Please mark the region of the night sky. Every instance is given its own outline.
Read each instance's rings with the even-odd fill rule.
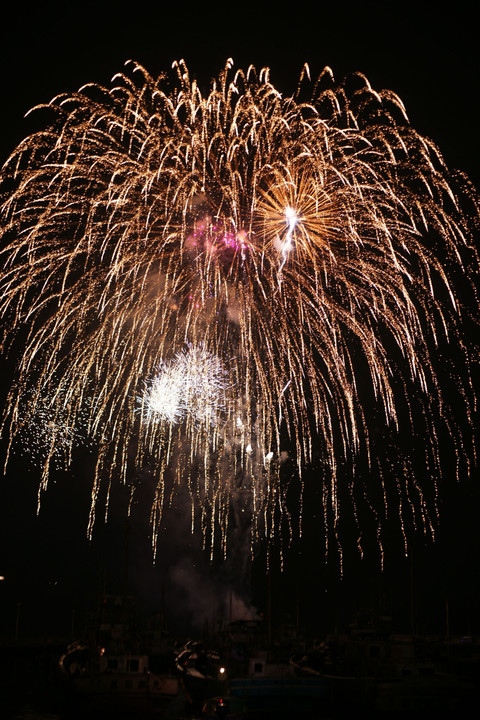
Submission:
[[[238,67],[269,65],[273,84],[286,95],[293,92],[304,61],[309,63],[313,77],[329,64],[339,81],[347,72],[363,71],[375,89],[390,88],[402,98],[413,127],[439,144],[449,167],[461,169],[480,187],[478,26],[472,3],[457,3],[428,14],[421,3],[359,3],[355,5],[323,3],[292,3],[288,12],[274,3],[224,3],[217,9],[210,3],[131,3],[127,6],[72,2],[59,7],[52,3],[38,4],[34,10],[11,9],[4,14],[0,35],[0,65],[2,96],[0,156],[2,162],[33,125],[23,117],[31,107],[90,82],[107,85],[128,59],[138,60],[153,76],[170,67],[173,60],[183,58],[205,89],[230,56]],[[251,567],[244,547],[234,549],[230,560],[210,564],[196,537],[190,536],[186,498],[180,497],[170,512],[169,528],[160,539],[158,564],[153,568],[149,537],[148,504],[150,478],[145,475],[130,522],[125,519],[127,492],[116,494],[107,527],[99,523],[91,544],[86,539],[90,489],[89,456],[80,458],[73,473],[56,473],[36,517],[37,474],[19,460],[0,481],[0,573],[1,633],[11,636],[19,619],[21,635],[77,631],[87,611],[94,611],[101,592],[122,592],[125,587],[136,597],[141,618],[160,611],[163,596],[167,618],[172,629],[191,624],[199,631],[218,614],[228,615],[232,599],[234,615],[244,606],[252,613],[265,613],[267,590],[264,547]],[[306,524],[304,540],[285,552],[285,570],[281,574],[277,555],[271,564],[272,611],[279,621],[299,622],[313,635],[344,628],[358,611],[367,607],[393,616],[397,630],[445,631],[445,607],[448,599],[451,631],[465,634],[480,632],[479,601],[478,470],[460,484],[447,479],[442,490],[439,533],[435,545],[416,534],[410,556],[405,559],[400,538],[387,530],[388,557],[383,573],[373,544],[364,560],[346,549],[344,571],[341,577],[336,551],[326,564],[313,518]]]

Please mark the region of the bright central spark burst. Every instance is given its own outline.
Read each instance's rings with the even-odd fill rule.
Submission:
[[[478,218],[478,207],[468,182],[449,173],[436,147],[410,127],[402,103],[391,91],[375,92],[361,74],[336,85],[327,67],[304,102],[301,98],[309,75],[305,68],[295,97],[283,97],[270,82],[268,69],[233,72],[231,60],[204,95],[183,62],[175,63],[172,82],[165,73],[155,80],[136,63],[130,76],[116,75],[111,89],[89,84],[73,95],[60,95],[47,106],[48,123],[18,146],[2,169],[0,314],[3,319],[2,349],[20,358],[2,422],[10,447],[22,429],[21,407],[32,393],[68,410],[68,428],[87,428],[97,447],[89,531],[93,528],[96,507],[116,479],[135,487],[135,470],[147,465],[158,483],[152,510],[154,547],[165,502],[176,482],[189,486],[194,522],[199,513],[205,539],[213,550],[218,536],[226,553],[232,501],[241,493],[251,524],[252,545],[261,534],[271,539],[285,520],[292,526],[286,501],[288,479],[280,468],[288,456],[303,489],[306,474],[318,476],[326,538],[332,528],[340,546],[339,524],[343,505],[358,520],[358,547],[362,546],[361,504],[374,516],[380,541],[389,506],[395,507],[404,532],[406,507],[416,525],[434,534],[441,438],[450,435],[459,464],[475,453],[464,445],[474,403],[468,349],[461,336],[462,304],[455,289],[460,277],[465,288],[479,269],[462,203]],[[436,354],[448,341],[456,347],[456,366],[451,371],[466,420],[460,431],[445,399]],[[397,431],[422,438],[411,452],[387,454]],[[372,471],[369,488],[355,467],[363,457]],[[340,463],[354,468],[348,477],[339,471]],[[44,466],[41,489],[47,488],[48,464]],[[371,427],[381,428],[378,443]]]

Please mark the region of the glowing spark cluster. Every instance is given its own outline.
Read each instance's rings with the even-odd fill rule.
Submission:
[[[465,314],[455,287],[459,277],[465,289],[479,266],[461,205],[466,198],[478,218],[478,207],[467,182],[449,173],[436,146],[414,131],[396,94],[376,91],[358,74],[337,86],[328,67],[309,92],[307,67],[294,97],[283,97],[270,81],[268,69],[233,72],[231,60],[205,95],[182,62],[156,80],[135,63],[131,75],[115,75],[111,89],[89,84],[72,95],[59,95],[46,106],[47,123],[18,146],[2,169],[0,316],[3,324],[2,349],[18,359],[15,381],[7,398],[2,427],[10,448],[23,431],[21,408],[29,397],[47,398],[53,423],[67,407],[68,427],[87,426],[97,448],[90,526],[92,530],[96,505],[116,478],[134,488],[136,469],[147,465],[158,481],[152,508],[154,544],[166,498],[178,482],[190,488],[193,522],[199,515],[206,541],[226,549],[232,504],[241,497],[255,537],[272,535],[284,521],[290,529],[284,458],[288,457],[301,488],[315,476],[321,495],[326,539],[332,528],[338,541],[343,505],[358,522],[360,548],[362,506],[374,517],[379,539],[389,506],[395,507],[404,531],[406,507],[415,524],[433,534],[442,437],[449,435],[460,463],[474,452],[465,445],[465,428],[471,428],[473,399],[469,354],[460,329]],[[457,353],[452,375],[466,421],[461,430],[452,417],[439,376],[437,354],[449,341]],[[422,437],[415,450],[386,456],[397,432]],[[370,487],[356,465],[368,465]],[[64,432],[62,440],[70,450],[75,437]],[[48,461],[44,467],[42,489],[48,481]]]
[[[152,422],[162,422],[174,425],[188,416],[198,423],[216,425],[219,421],[222,413],[226,408],[227,375],[219,360],[202,347],[196,348],[190,347],[188,351],[178,353],[170,363],[162,362],[153,379],[147,384],[147,388],[142,400],[145,420]]]
[[[88,437],[85,427],[77,421],[75,424],[70,420],[68,403],[60,403],[59,398],[61,391],[53,398],[40,398],[28,397],[19,409],[18,420],[20,447],[22,454],[26,455],[38,466],[42,468],[46,466],[60,468],[69,463],[69,458],[74,447],[84,446],[88,445]]]

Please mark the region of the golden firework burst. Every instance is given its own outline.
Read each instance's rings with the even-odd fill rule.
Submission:
[[[2,427],[12,444],[21,429],[20,407],[28,393],[68,409],[69,428],[78,424],[96,439],[97,459],[92,492],[91,531],[102,484],[110,488],[115,477],[135,487],[135,469],[147,464],[158,483],[152,511],[153,529],[158,530],[169,479],[190,487],[193,519],[198,502],[203,530],[213,550],[218,529],[226,552],[231,499],[241,483],[254,541],[261,533],[269,537],[286,507],[280,468],[287,448],[299,474],[320,455],[324,461],[319,475],[326,523],[337,531],[341,508],[340,481],[348,487],[354,513],[366,489],[338,476],[338,461],[373,456],[366,407],[380,409],[385,427],[400,427],[399,407],[406,409],[407,426],[415,430],[414,401],[429,432],[422,455],[434,496],[440,470],[437,422],[451,424],[432,352],[440,336],[454,338],[462,358],[462,403],[468,419],[471,407],[468,351],[460,339],[460,303],[451,277],[474,277],[464,258],[479,267],[459,198],[463,187],[449,174],[437,149],[408,124],[401,101],[391,92],[375,93],[365,78],[357,75],[354,89],[334,84],[330,70],[325,70],[307,101],[281,95],[270,82],[268,70],[233,71],[231,60],[204,95],[183,62],[173,64],[176,72],[172,85],[165,73],[155,80],[139,64],[130,64],[131,74],[115,76],[111,89],[89,84],[72,95],[60,95],[49,104],[55,120],[17,146],[1,172],[3,186],[0,303],[4,352],[13,341],[19,360]],[[403,525],[402,506],[418,507],[426,528],[433,528],[435,506],[412,471],[394,486]],[[381,478],[382,503],[373,509],[380,528],[389,500]],[[459,433],[452,431],[459,456],[465,453]],[[48,463],[42,475],[42,490],[48,483]]]

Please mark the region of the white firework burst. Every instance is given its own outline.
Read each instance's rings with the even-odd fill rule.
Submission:
[[[217,424],[227,404],[226,393],[228,386],[227,374],[219,358],[201,345],[197,347],[191,346],[175,355],[171,361],[162,361],[155,376],[146,386],[144,395],[141,399],[143,417],[149,422],[175,425],[186,419],[202,425],[213,426]]]

